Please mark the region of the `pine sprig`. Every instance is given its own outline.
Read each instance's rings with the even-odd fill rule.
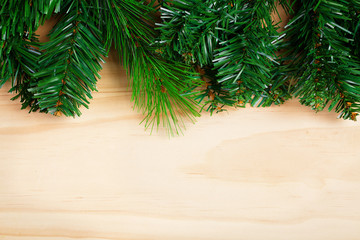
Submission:
[[[12,73],[13,75],[12,88],[11,86],[10,92],[14,92],[17,94],[10,100],[14,100],[20,98],[20,102],[22,103],[22,109],[30,108],[29,111],[37,111],[39,108],[36,99],[32,93],[28,91],[34,83],[33,74],[40,69],[37,63],[39,59],[41,54],[38,49],[37,40],[32,40],[31,45],[28,41],[20,40],[20,43],[15,41],[11,43],[14,45],[10,54],[13,59],[9,61],[13,62],[12,67],[16,71]]]
[[[285,32],[287,39],[283,46],[286,50],[284,59],[292,62],[284,68],[286,73],[294,79],[291,85],[291,91],[295,96],[300,98],[301,103],[317,111],[322,111],[329,103],[329,111],[335,107],[335,111],[340,113],[339,117],[346,119],[355,119],[359,109],[360,93],[360,77],[358,56],[353,56],[350,46],[353,41],[353,29],[347,27],[352,19],[349,16],[349,10],[350,2],[345,0],[339,1],[326,0],[328,1],[313,0],[311,1],[300,1],[300,7],[293,19],[288,25]]]
[[[236,4],[232,5],[231,10],[227,16],[225,21],[226,25],[222,28],[220,33],[223,38],[215,52],[214,67],[218,69],[218,82],[222,84],[224,89],[227,89],[229,96],[234,100],[233,104],[243,106],[248,102],[253,106],[268,106],[274,103],[281,103],[286,95],[280,87],[273,86],[272,79],[273,69],[277,68],[279,64],[276,57],[277,45],[275,44],[278,34],[271,18],[271,13],[276,7],[274,1],[248,1],[244,4]]]
[[[187,70],[187,66],[178,62],[165,59],[160,56],[157,47],[153,44],[157,34],[153,27],[155,20],[154,16],[156,12],[152,4],[154,3],[147,4],[143,1],[130,1],[108,0],[105,3],[105,10],[108,14],[106,20],[106,29],[107,45],[110,47],[113,42],[131,80],[131,85],[133,90],[132,99],[136,108],[143,112],[146,116],[144,120],[146,127],[153,128],[161,124],[171,133],[178,133],[184,125],[182,123],[182,118],[185,117],[193,120],[194,116],[199,116],[195,102],[189,92],[200,84],[195,74]]]
[[[162,52],[165,57],[178,61],[182,61],[188,64],[197,64],[201,67],[212,65],[213,58],[213,54],[219,40],[217,26],[220,19],[226,15],[229,6],[228,1],[215,1],[189,0],[183,1],[177,0],[173,1],[169,0],[163,0],[161,7],[161,16],[162,22],[157,24],[161,35],[159,42],[163,45]]]
[[[79,108],[81,106],[88,107],[89,101],[92,97],[91,92],[96,90],[97,78],[101,78],[98,73],[101,69],[102,56],[106,53],[104,49],[100,31],[93,23],[92,18],[92,9],[87,1],[63,1],[62,11],[65,13],[51,31],[49,35],[50,41],[40,46],[40,48],[43,53],[39,62],[41,70],[32,75],[38,80],[36,86],[30,89],[38,101],[40,109],[56,115],[63,114],[67,116],[81,115]]]
[[[0,8],[0,31],[1,35],[0,42],[0,87],[2,87],[6,82],[11,81],[11,85],[10,92],[15,92],[16,94],[12,99],[20,98],[23,109],[30,106],[30,111],[34,111],[38,109],[33,94],[28,91],[28,89],[31,85],[33,80],[32,74],[38,70],[38,66],[37,64],[40,54],[38,50],[38,40],[34,32],[44,19],[45,15],[40,12],[40,6],[38,2],[35,3],[16,0],[12,1],[4,0]]]
[[[275,52],[278,50],[275,44],[278,34],[271,17],[271,12],[276,9],[275,1],[252,0],[246,1],[214,0],[210,1],[198,0],[164,0],[161,9],[163,22],[159,26],[163,55],[174,60],[182,61],[190,65],[199,66],[198,70],[206,84],[206,89],[197,97],[200,101],[208,99],[205,103],[210,111],[223,111],[222,106],[243,106],[247,103],[258,106],[268,106],[274,103],[281,103],[289,96],[278,80],[273,81],[273,70],[277,65]]]

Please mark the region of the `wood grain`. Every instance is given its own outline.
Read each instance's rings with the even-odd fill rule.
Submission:
[[[169,139],[162,130],[150,136],[139,123],[143,117],[132,109],[131,96],[124,71],[118,64],[115,56],[111,56],[104,66],[98,86],[99,92],[95,93],[89,110],[84,109],[82,118],[58,118],[40,113],[28,114],[26,110],[20,111],[20,103],[10,101],[11,94],[7,93],[7,85],[0,90],[0,240],[69,240],[73,239],[96,240],[170,240],[186,239],[197,240],[360,240],[360,152],[359,143],[360,123],[336,119],[337,114],[330,112],[316,113],[292,100],[279,107],[231,110],[211,117],[205,112],[195,125],[189,123],[184,135]]]

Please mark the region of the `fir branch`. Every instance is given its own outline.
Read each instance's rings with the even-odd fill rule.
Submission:
[[[27,90],[32,87],[35,82],[33,76],[34,73],[39,70],[38,61],[41,54],[38,49],[37,40],[32,40],[31,46],[28,41],[20,40],[20,42],[14,41],[12,42],[13,46],[12,50],[10,54],[11,58],[9,60],[11,63],[9,65],[13,67],[13,77],[12,86],[9,92],[14,92],[17,94],[10,100],[15,100],[19,98],[22,105],[22,109],[30,107],[29,111],[35,111],[39,110],[36,99],[32,93]]]
[[[31,1],[25,3],[22,1],[17,0],[13,1],[3,1],[0,10],[0,30],[1,34],[0,45],[0,87],[7,82],[11,80],[11,87],[10,92],[14,92],[17,94],[11,99],[13,100],[19,98],[22,103],[22,110],[30,105],[30,111],[37,111],[36,100],[33,95],[28,90],[33,81],[32,74],[38,70],[38,66],[37,64],[40,53],[38,50],[38,41],[34,32],[38,27],[44,15],[40,13],[37,2],[34,5]]]
[[[219,39],[220,41],[217,27],[222,18],[224,18],[231,3],[228,1],[218,1],[188,0],[184,1],[176,0],[162,0],[161,15],[162,23],[157,24],[158,26],[158,30],[161,31],[160,43],[163,47],[162,52],[165,57],[178,61],[182,61],[188,64],[197,64],[201,67],[212,65],[214,51],[217,46]]]
[[[229,94],[236,104],[243,106],[247,103],[251,103],[252,106],[270,106],[273,102],[278,103],[283,102],[284,93],[278,86],[273,87],[272,79],[273,69],[278,66],[276,54],[277,48],[275,44],[278,33],[277,33],[272,21],[270,13],[276,8],[275,1],[247,1],[246,4],[234,4],[226,19],[226,28],[222,28],[221,34],[224,38],[220,43],[213,61],[215,66],[218,70],[218,82],[222,84],[224,89],[228,90]]]
[[[171,133],[179,133],[184,125],[182,121],[183,116],[192,120],[195,116],[199,116],[195,102],[189,93],[194,88],[199,85],[198,79],[195,74],[187,70],[187,66],[183,64],[173,61],[167,61],[160,56],[156,47],[152,45],[156,36],[153,25],[155,11],[151,4],[147,4],[143,1],[129,1],[107,0],[105,6],[107,19],[105,20],[106,28],[107,45],[110,47],[113,42],[131,80],[131,85],[133,90],[132,99],[136,108],[142,111],[146,116],[144,120],[145,126],[152,128],[161,124]]]
[[[63,1],[62,12],[65,13],[49,34],[50,41],[42,45],[40,49],[44,52],[39,62],[41,70],[33,75],[38,81],[37,86],[29,89],[35,96],[38,100],[40,109],[55,115],[63,114],[67,116],[73,116],[81,114],[79,107],[82,106],[88,107],[89,102],[88,99],[92,98],[91,91],[96,91],[96,86],[97,78],[101,78],[98,73],[101,69],[100,61],[103,61],[101,56],[105,54],[100,32],[93,22],[92,14],[91,1]]]
[[[357,56],[355,57],[360,57],[360,1],[358,0],[350,0],[349,3],[349,15],[351,19],[352,20],[348,22],[347,28],[350,29],[353,34],[352,38],[355,40],[350,42],[351,44],[352,55]]]
[[[274,103],[281,103],[289,96],[278,80],[273,80],[273,75],[276,76],[273,70],[277,65],[275,53],[277,49],[275,44],[278,34],[271,18],[271,12],[276,9],[276,1],[262,1],[258,0],[246,1],[232,1],[226,0],[220,1],[214,0],[210,1],[198,0],[164,0],[161,10],[163,23],[158,26],[162,34],[160,41],[163,47],[162,51],[164,56],[176,60],[180,60],[188,64],[200,66],[199,72],[206,83],[206,89],[197,97],[201,101],[208,98],[205,102],[210,112],[223,110],[222,106],[243,106],[247,103],[259,106],[268,106]]]
[[[285,59],[291,60],[291,63],[285,67],[285,71],[295,79],[291,87],[294,95],[300,98],[300,102],[307,106],[311,106],[314,110],[319,111],[323,110],[328,103],[331,111],[336,105],[336,112],[340,113],[339,117],[355,120],[359,108],[360,94],[359,62],[357,57],[351,54],[350,44],[353,40],[353,35],[350,29],[346,29],[350,21],[349,14],[349,1],[326,1],[314,0],[312,1],[300,1],[300,8],[292,21],[289,22],[285,33],[288,40],[284,45],[287,50]]]

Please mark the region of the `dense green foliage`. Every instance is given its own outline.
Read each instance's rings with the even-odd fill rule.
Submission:
[[[145,115],[146,127],[152,127],[161,123],[169,130],[177,132],[181,129],[181,116],[185,116],[191,119],[195,116],[199,116],[196,106],[196,102],[191,98],[191,90],[200,85],[199,78],[193,73],[187,70],[189,67],[182,63],[163,58],[157,53],[157,49],[153,44],[157,35],[153,27],[155,20],[155,12],[153,3],[145,4],[141,1],[133,1],[107,0],[104,7],[105,11],[103,16],[106,23],[106,28],[104,32],[106,36],[106,43],[109,48],[113,43],[119,54],[120,58],[127,70],[128,74],[132,80],[132,87],[133,93],[132,98],[135,104]]]
[[[96,86],[97,78],[100,78],[98,72],[101,68],[100,62],[106,53],[103,47],[101,33],[90,18],[95,15],[91,6],[87,1],[69,1],[62,1],[62,8],[66,10],[66,14],[62,15],[58,22],[49,33],[50,41],[40,46],[41,56],[39,62],[40,69],[32,75],[36,80],[36,86],[28,90],[34,95],[38,102],[40,109],[46,109],[47,112],[57,115],[61,113],[67,116],[81,115],[79,108],[81,105],[87,107],[88,102],[87,98],[91,98],[91,91],[96,90]]]
[[[162,0],[162,21],[159,25],[161,52],[166,57],[192,65],[201,75],[206,84],[206,89],[197,96],[204,101],[210,111],[222,111],[223,105],[236,106],[244,106],[247,102],[254,106],[268,106],[281,103],[292,95],[300,98],[301,103],[319,111],[326,106],[340,113],[339,117],[355,120],[359,110],[360,99],[359,44],[359,22],[360,0],[309,0],[279,1],[293,17],[287,26],[285,32],[277,33],[277,24],[272,21],[271,12],[276,12],[276,1],[265,0]],[[275,56],[277,51],[282,53],[280,57]]]
[[[27,1],[17,0],[0,0],[0,11],[1,17],[0,28],[1,36],[0,49],[1,59],[0,86],[11,79],[12,85],[11,91],[17,92],[16,98],[20,97],[24,108],[30,106],[30,111],[38,110],[56,115],[79,116],[81,106],[88,107],[91,92],[96,90],[96,85],[103,58],[114,45],[121,60],[126,69],[132,84],[134,105],[145,114],[146,127],[153,127],[162,124],[172,133],[181,131],[182,118],[193,118],[199,115],[196,103],[190,92],[201,84],[199,77],[188,69],[186,64],[181,63],[162,58],[153,44],[157,35],[154,26],[156,10],[154,3],[141,0],[129,0],[125,1],[115,0],[98,1],[94,0],[83,1],[67,0],[31,0]],[[49,34],[49,42],[39,44],[35,31],[47,19],[51,17],[54,13],[58,13],[58,21]]]
[[[132,98],[135,107],[145,115],[144,121],[146,126],[151,128],[162,125],[171,133],[178,133],[183,127],[182,118],[193,119],[199,115],[198,103],[211,112],[223,111],[225,106],[243,107],[248,104],[255,106],[268,106],[282,103],[293,95],[299,98],[301,103],[319,111],[328,106],[338,112],[342,118],[355,120],[360,110],[360,0],[354,0],[189,0],[162,0],[158,1],[132,0],[89,0],[85,1],[67,0],[0,0],[0,87],[10,80],[12,92],[17,93],[13,99],[21,98],[22,108],[49,113],[56,115],[79,116],[81,106],[87,107],[100,77],[101,64],[111,48],[115,47],[121,61],[127,71],[133,91]],[[49,34],[50,41],[40,44],[35,33],[39,26],[57,13],[58,21]],[[279,3],[293,16],[283,32],[279,33],[277,23],[273,21],[272,15],[276,11]]]
[[[199,100],[208,99],[203,103],[207,104],[210,111],[222,111],[222,107],[226,105],[233,106],[244,106],[248,103],[259,106],[268,106],[274,103],[279,104],[289,97],[282,85],[278,83],[274,70],[279,64],[276,58],[278,32],[271,16],[271,12],[276,10],[276,4],[274,0],[239,0],[235,1],[225,0],[163,0],[162,4],[161,15],[163,22],[158,26],[161,33],[160,45],[162,53],[166,57],[192,65],[199,71],[206,83],[207,88],[198,95]]]
[[[282,47],[284,52],[283,61],[290,63],[283,66],[278,70],[291,79],[289,85],[290,91],[294,96],[299,97],[302,104],[312,107],[316,111],[322,110],[328,105],[330,110],[335,108],[335,111],[340,113],[339,117],[346,119],[350,118],[354,120],[360,109],[360,72],[358,30],[359,19],[360,1],[350,0],[343,0],[339,1],[329,0],[324,1],[316,0],[299,0],[295,15],[286,27],[285,34],[285,40]]]

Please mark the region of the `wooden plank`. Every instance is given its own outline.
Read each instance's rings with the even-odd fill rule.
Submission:
[[[99,83],[99,92],[94,94],[90,110],[84,110],[81,118],[57,118],[49,115],[20,111],[18,102],[9,101],[10,95],[2,88],[0,99],[0,132],[1,150],[0,173],[0,239],[162,239],[358,239],[360,235],[360,150],[358,146],[360,127],[358,123],[336,119],[336,113],[321,112],[317,114],[293,100],[280,107],[239,109],[209,117],[207,113],[194,125],[189,123],[185,135],[170,139],[161,131],[150,136],[139,123],[143,116],[132,110],[129,91],[123,69],[118,66],[116,59],[111,57],[102,71],[103,78]]]
[[[219,240],[289,240],[356,240],[360,238],[360,151],[359,144],[360,126],[358,122],[338,120],[335,113],[322,112],[317,114],[292,99],[281,107],[237,109],[210,117],[206,112],[194,126],[190,122],[184,135],[169,139],[162,130],[150,136],[139,123],[143,116],[132,110],[131,95],[124,71],[118,64],[116,57],[111,56],[105,65],[99,85],[99,92],[95,94],[88,111],[84,109],[82,118],[57,118],[49,115],[19,111],[20,103],[10,101],[11,94],[7,93],[7,86],[0,90],[0,240],[65,240],[76,239],[97,240],[132,239],[137,240],[164,239]]]

